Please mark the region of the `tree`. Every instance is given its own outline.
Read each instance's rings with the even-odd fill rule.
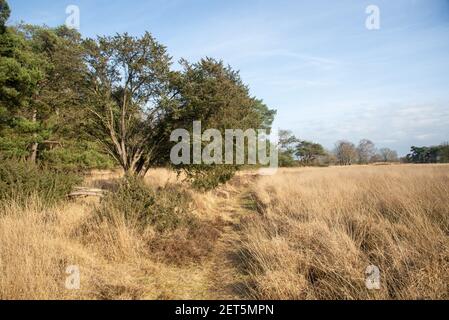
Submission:
[[[320,144],[307,141],[300,141],[300,142],[296,148],[296,154],[301,160],[304,164],[309,165],[316,161],[318,157],[323,156],[327,155],[326,154],[324,147]]]
[[[449,142],[445,142],[440,145],[439,156],[439,162],[446,163],[448,163],[449,161]]]
[[[447,143],[444,143],[438,146],[426,147],[418,147],[414,146],[411,148],[411,152],[406,158],[408,162],[415,163],[434,163],[449,162],[449,148]]]
[[[277,111],[273,109],[270,109],[263,101],[263,100],[252,98],[254,101],[254,112],[256,116],[255,122],[253,123],[258,124],[258,128],[256,129],[262,129],[267,130],[271,132],[273,122],[277,113]]]
[[[11,11],[10,10],[9,6],[6,0],[0,0],[0,33],[1,33],[5,32],[6,26],[5,28],[6,23],[10,16]]]
[[[96,40],[89,39],[84,43],[87,53],[85,61],[88,67],[88,81],[90,89],[90,94],[88,100],[89,108],[92,118],[90,132],[105,148],[110,155],[122,166],[127,175],[144,175],[158,156],[156,150],[161,141],[166,136],[158,136],[158,127],[165,117],[164,102],[168,99],[167,92],[171,61],[165,47],[159,43],[147,32],[140,38],[133,37],[127,34],[117,35],[113,37],[100,37]]]
[[[0,113],[1,117],[0,128],[2,135],[0,139],[0,150],[3,156],[9,157],[12,156],[24,158],[28,156],[28,146],[33,143],[33,137],[37,128],[36,124],[31,121],[30,112],[35,96],[38,91],[40,80],[41,82],[45,75],[43,68],[45,61],[40,53],[36,53],[30,41],[26,38],[25,34],[16,28],[6,28],[0,35]]]
[[[243,83],[238,71],[233,70],[230,66],[225,66],[223,62],[210,58],[205,58],[196,63],[190,63],[185,60],[180,61],[183,70],[171,74],[170,88],[171,96],[175,98],[169,102],[174,117],[176,126],[188,129],[194,121],[201,121],[204,130],[212,128],[223,131],[230,128],[249,129],[270,129],[276,112],[270,109],[260,100],[250,96],[248,86]]]
[[[52,166],[78,168],[107,167],[111,166],[111,160],[100,152],[98,145],[85,134],[84,125],[86,87],[85,78],[86,73],[80,34],[74,30],[70,30],[64,26],[52,28],[22,24],[16,27],[9,27],[4,34],[0,35],[1,46],[0,69],[0,157],[5,158],[26,158],[33,162],[44,161]]]
[[[34,128],[33,142],[31,148],[30,161],[36,162],[39,152],[46,148],[44,141],[54,139],[56,132],[69,122],[65,120],[75,113],[80,117],[81,101],[85,91],[84,81],[85,67],[82,58],[81,38],[78,32],[62,27],[54,29],[29,25],[22,25],[19,29],[29,42],[34,54],[40,57],[41,61],[39,67],[43,76],[37,83],[37,87],[29,104],[29,108],[23,114],[31,123]]]
[[[81,37],[78,32],[62,27],[54,29],[29,25],[21,25],[15,28],[9,28],[2,37],[7,45],[1,47],[4,51],[0,65],[4,66],[1,70],[8,70],[3,77],[0,70],[0,82],[4,82],[0,96],[0,101],[4,103],[9,119],[10,141],[16,143],[22,141],[26,146],[24,153],[31,162],[36,162],[40,152],[47,148],[46,141],[53,140],[59,137],[63,128],[68,125],[72,127],[75,119],[80,119],[81,101],[85,91],[83,84],[85,72],[82,57]]]
[[[376,154],[376,150],[375,145],[372,141],[365,139],[364,139],[359,142],[359,144],[357,148],[358,158],[359,164],[368,164],[374,156]]]
[[[397,152],[388,148],[383,148],[379,150],[379,153],[383,162],[397,162],[398,160],[398,156]]]
[[[216,129],[223,135],[226,129],[238,129],[244,131],[248,129],[270,129],[276,112],[268,108],[262,101],[251,96],[249,90],[240,77],[239,72],[234,70],[229,66],[225,66],[223,62],[210,58],[205,58],[196,63],[190,63],[184,60],[181,61],[182,70],[171,74],[170,89],[170,96],[175,97],[166,103],[170,105],[167,119],[164,126],[167,133],[180,128],[192,131],[193,121],[201,121],[202,130]],[[180,165],[175,168],[184,171],[194,185],[201,189],[207,189],[216,186],[217,182],[224,182],[233,176],[239,166],[227,165],[217,165],[203,164],[201,165]],[[162,155],[169,155],[171,151],[167,150]],[[164,144],[170,148],[171,143]]]
[[[279,166],[284,167],[291,167],[296,164],[295,159],[296,148],[300,140],[294,136],[292,132],[288,130],[280,130],[279,133],[278,149],[279,151]]]
[[[336,145],[335,150],[335,154],[340,165],[351,165],[357,161],[358,153],[357,155],[357,150],[354,144],[350,142],[346,141],[339,141]]]

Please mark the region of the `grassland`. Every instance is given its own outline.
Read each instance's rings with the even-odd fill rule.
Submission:
[[[395,165],[286,169],[271,177],[261,177],[252,172],[242,172],[226,185],[212,192],[200,193],[192,191],[172,173],[165,170],[154,170],[145,180],[155,190],[174,185],[189,194],[190,202],[186,205],[194,218],[194,223],[161,233],[151,227],[141,228],[119,213],[106,220],[97,218],[100,203],[95,199],[69,201],[50,207],[41,206],[38,198],[31,197],[25,206],[9,201],[1,202],[0,211],[0,299],[287,299],[448,299],[449,293],[449,165]],[[83,185],[107,188],[115,186],[119,172],[94,172]],[[365,285],[365,270],[368,265],[376,265],[381,271],[381,290],[368,290]],[[79,290],[66,290],[67,266],[79,266],[81,273],[81,286]]]

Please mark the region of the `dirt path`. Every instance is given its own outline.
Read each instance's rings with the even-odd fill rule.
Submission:
[[[161,297],[172,299],[205,300],[244,300],[250,298],[245,285],[246,279],[241,269],[241,258],[239,252],[239,244],[245,235],[242,226],[242,220],[256,213],[248,209],[246,205],[250,191],[251,185],[256,178],[252,176],[243,177],[235,177],[229,184],[218,189],[211,200],[213,206],[209,208],[211,221],[218,217],[221,221],[220,236],[213,244],[212,251],[208,253],[202,262],[188,267],[173,267],[165,266],[158,282],[164,284],[163,288],[157,288],[164,293]]]
[[[249,299],[248,295],[245,276],[241,270],[241,256],[239,252],[239,243],[243,238],[242,220],[243,218],[256,214],[245,206],[250,193],[250,185],[256,177],[247,178],[238,180],[238,186],[225,190],[230,193],[227,198],[222,200],[219,204],[222,215],[227,223],[220,238],[217,242],[211,255],[209,260],[207,281],[209,282],[208,295],[209,299],[222,300]]]
[[[215,219],[220,220],[220,234],[218,239],[214,242],[211,250],[204,258],[201,263],[179,266],[167,263],[150,261],[143,268],[139,266],[136,272],[140,274],[138,284],[145,289],[142,299],[152,300],[157,299],[198,300],[208,299],[215,300],[242,300],[250,298],[247,292],[245,284],[245,276],[241,270],[241,258],[239,254],[239,243],[243,238],[242,221],[247,217],[255,214],[255,212],[247,208],[248,197],[250,193],[251,187],[257,178],[255,174],[246,174],[237,176],[225,186],[221,187],[211,194],[200,200],[205,202],[206,207],[199,210],[199,214],[203,215],[205,223],[211,223],[211,228],[215,228]]]
[[[214,244],[212,250],[201,263],[187,267],[173,268],[164,267],[160,282],[164,282],[164,288],[157,288],[164,293],[159,298],[198,300],[242,300],[249,299],[245,284],[245,277],[241,270],[241,263],[239,255],[239,243],[243,237],[242,220],[246,217],[255,213],[245,207],[249,191],[250,179],[245,179],[243,183],[237,180],[237,184],[222,187],[217,193],[219,197],[212,210],[216,216],[224,220],[224,226],[221,230],[220,238]]]
[[[208,291],[211,299],[223,300],[234,299],[245,299],[245,277],[239,272],[240,258],[238,248],[239,242],[242,238],[241,219],[246,215],[251,213],[245,211],[240,204],[241,198],[245,194],[239,195],[237,199],[233,198],[223,202],[223,211],[225,215],[229,215],[228,220],[221,237],[217,242],[211,255],[208,276],[207,278],[210,283]]]

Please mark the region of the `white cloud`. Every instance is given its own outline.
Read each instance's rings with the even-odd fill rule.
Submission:
[[[295,124],[296,132],[301,138],[315,140],[331,147],[336,140],[347,139],[356,142],[364,138],[372,139],[377,145],[396,148],[402,154],[408,152],[410,146],[415,144],[430,145],[437,144],[449,139],[449,110],[446,104],[435,104],[433,105],[414,105],[381,107],[369,106],[357,107],[353,106],[345,108],[325,108],[315,115],[306,116]],[[340,114],[335,110],[341,110]]]

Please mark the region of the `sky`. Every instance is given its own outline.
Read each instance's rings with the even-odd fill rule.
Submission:
[[[306,1],[298,0],[263,1],[259,0],[83,0],[8,0],[13,13],[9,24],[23,22],[53,26],[64,24],[67,17],[66,10],[67,5],[77,5],[80,10],[80,32],[87,37],[127,32],[137,36],[149,31],[166,47],[176,63],[181,57],[193,62],[207,56],[220,59],[240,72],[242,79],[249,87],[252,95],[262,99],[270,107],[278,111],[274,127],[291,130],[298,138],[318,142],[331,149],[338,140],[349,140],[355,143],[362,139],[371,139],[379,147],[388,147],[396,150],[402,155],[407,154],[412,145],[436,145],[449,139],[449,0],[325,0]],[[370,15],[365,11],[369,5],[377,5],[380,15],[380,29],[370,31],[365,25]]]

